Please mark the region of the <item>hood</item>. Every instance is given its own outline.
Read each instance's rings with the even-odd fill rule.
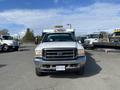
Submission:
[[[10,43],[16,42],[13,40],[3,40],[3,42]]]
[[[14,40],[3,40],[2,43],[9,45],[18,45],[18,43]]]
[[[44,42],[46,43],[42,43],[36,47],[36,50],[40,50],[44,48],[77,48],[77,43],[75,42]],[[81,45],[81,47],[82,47],[82,46]]]

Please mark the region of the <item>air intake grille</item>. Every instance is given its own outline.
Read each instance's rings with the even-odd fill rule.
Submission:
[[[77,54],[77,49],[75,48],[60,48],[58,49],[44,49],[43,52],[43,58],[46,60],[54,60],[52,61],[61,60],[71,60],[76,58]]]

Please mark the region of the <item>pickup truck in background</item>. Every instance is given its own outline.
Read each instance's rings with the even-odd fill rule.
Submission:
[[[7,51],[11,50],[18,51],[19,47],[19,45],[18,41],[14,40],[13,37],[9,36],[5,35],[7,36],[3,35],[1,36],[0,37],[0,42],[2,46],[2,51]]]
[[[74,29],[55,28],[55,29],[48,30],[44,30],[43,33],[44,34],[43,37],[42,42],[36,47],[35,52],[35,56],[34,60],[35,66],[36,75],[39,76],[43,75],[47,72],[53,72],[70,71],[75,72],[77,74],[82,75],[84,74],[84,70],[86,62],[86,57],[85,52],[83,47],[80,43],[76,41],[75,36]]]
[[[86,48],[94,48],[94,43],[100,42],[99,41],[99,34],[97,33],[93,33],[95,34],[90,34],[85,37],[87,37],[84,41],[83,47],[84,46]]]

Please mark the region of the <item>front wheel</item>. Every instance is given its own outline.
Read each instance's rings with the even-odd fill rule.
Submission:
[[[35,68],[35,72],[37,76],[44,76],[46,74],[43,72],[41,72],[39,68]]]
[[[4,44],[2,50],[5,52],[9,50],[9,46],[5,44],[5,46]]]
[[[19,51],[19,47],[15,47],[14,51]]]
[[[85,66],[82,67],[77,71],[76,72],[77,75],[84,75],[85,70]]]

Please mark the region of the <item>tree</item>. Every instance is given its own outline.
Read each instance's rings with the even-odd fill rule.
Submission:
[[[39,35],[34,38],[37,39],[37,40],[38,45],[41,41],[42,39],[42,36],[39,36]]]
[[[7,29],[4,29],[0,30],[0,35],[9,35],[9,33]]]
[[[25,35],[22,40],[24,42],[28,42],[26,43],[30,42],[34,42],[34,35],[33,31],[29,28],[28,27]]]

